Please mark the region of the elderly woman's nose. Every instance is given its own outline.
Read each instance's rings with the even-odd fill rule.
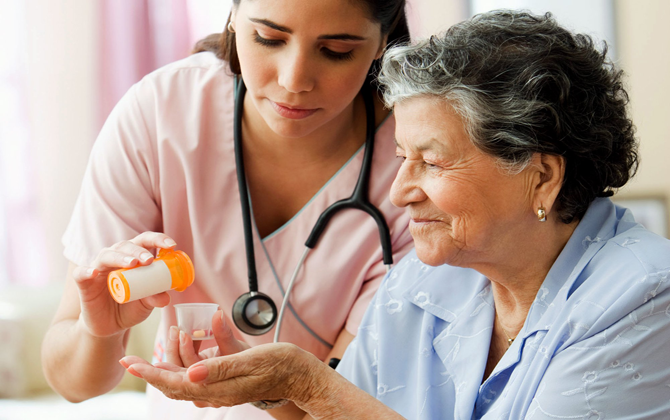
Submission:
[[[411,171],[405,163],[400,168],[396,177],[391,187],[390,198],[392,204],[398,207],[404,207],[412,203],[421,201],[425,199],[425,194],[418,185],[417,180],[413,175]]]
[[[294,51],[287,55],[285,59],[281,61],[278,71],[278,84],[291,93],[297,93],[311,91],[314,86],[314,65],[310,65],[310,61],[304,52],[298,51]]]

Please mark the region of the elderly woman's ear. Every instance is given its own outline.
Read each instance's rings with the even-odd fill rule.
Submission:
[[[562,186],[565,172],[565,159],[561,156],[539,153],[535,153],[532,158],[529,168],[532,172],[532,192],[531,203],[533,207],[533,212],[537,214],[538,210],[543,209],[547,217],[550,215]]]

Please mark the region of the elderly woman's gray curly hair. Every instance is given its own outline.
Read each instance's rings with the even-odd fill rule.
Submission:
[[[501,10],[478,15],[449,29],[446,33],[412,45],[391,48],[385,53],[378,81],[384,93],[384,99],[388,107],[409,98],[426,95],[446,100],[464,119],[468,134],[479,149],[496,157],[504,168],[513,172],[522,171],[536,152],[563,156],[566,160],[566,171],[562,188],[555,208],[563,222],[568,223],[581,218],[592,201],[599,196],[610,196],[634,175],[638,162],[635,129],[627,114],[628,96],[622,84],[622,73],[606,58],[607,44],[599,51],[589,36],[571,33],[559,26],[549,13],[538,17],[531,13]]]

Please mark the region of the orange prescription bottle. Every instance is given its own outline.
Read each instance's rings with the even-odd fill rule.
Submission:
[[[182,251],[167,249],[160,249],[155,259],[150,265],[116,270],[109,273],[108,278],[108,288],[113,299],[121,304],[146,297],[169,290],[183,291],[194,282],[194,267],[188,255]]]

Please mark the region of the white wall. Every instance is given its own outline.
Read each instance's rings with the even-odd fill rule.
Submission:
[[[632,118],[638,129],[637,133],[640,140],[641,164],[638,174],[629,187],[622,191],[623,195],[639,195],[660,194],[670,197],[670,177],[668,171],[670,156],[670,60],[670,26],[667,21],[670,11],[670,2],[663,0],[619,0],[614,3],[618,30],[618,41],[621,66],[628,75],[627,79],[631,101]]]

